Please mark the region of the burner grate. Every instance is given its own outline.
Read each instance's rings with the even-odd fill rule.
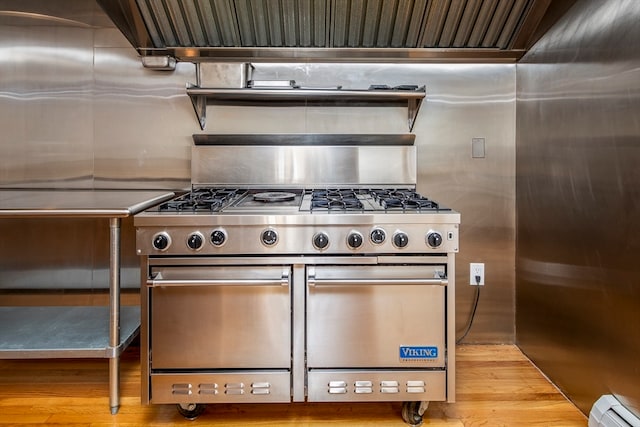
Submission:
[[[371,196],[386,210],[411,210],[415,211],[424,210],[439,210],[441,209],[438,203],[434,201],[422,196],[414,190],[410,189],[374,189],[370,191]]]
[[[328,189],[324,190],[312,190],[311,197],[311,210],[317,209],[330,210],[337,210],[346,211],[363,210],[364,208],[362,203],[358,198],[356,191],[351,189]]]
[[[232,200],[244,193],[240,190],[234,189],[218,189],[203,188],[199,189],[195,189],[190,192],[172,200],[161,204],[158,209],[162,212],[216,212],[226,205]]]

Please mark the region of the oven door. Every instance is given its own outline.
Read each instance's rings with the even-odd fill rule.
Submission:
[[[290,369],[291,351],[291,325],[290,266],[240,266],[200,267],[191,266],[187,267],[153,267],[150,282],[150,348],[151,370],[194,369]]]
[[[307,360],[309,369],[354,368],[444,368],[446,356],[445,337],[446,267],[442,265],[377,265],[373,266],[311,266],[307,268]]]

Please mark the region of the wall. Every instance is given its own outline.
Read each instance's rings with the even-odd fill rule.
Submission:
[[[184,189],[190,186],[190,153],[193,133],[201,133],[184,85],[195,80],[195,65],[181,62],[174,73],[144,70],[135,52],[94,3],[77,0],[32,1],[23,4],[33,12],[54,14],[67,22],[0,16],[0,119],[4,135],[0,143],[0,185],[5,187],[106,188]],[[279,64],[255,63],[254,78],[293,79],[306,86],[336,86],[365,89],[371,84],[425,84],[428,92],[414,126],[418,151],[418,191],[462,213],[460,253],[457,259],[458,327],[463,329],[471,308],[474,289],[468,285],[469,262],[485,262],[487,276],[474,327],[465,342],[514,342],[515,186],[515,65],[468,64]],[[15,223],[0,224],[0,234],[14,237],[0,243],[0,287],[78,287],[104,263],[100,254],[88,255],[85,243],[104,239],[96,224],[88,224],[70,239],[62,229],[37,222],[22,226]],[[408,133],[406,109],[394,107],[247,107],[209,106],[206,133]],[[123,263],[131,287],[137,284],[137,260],[131,247],[126,247]],[[471,159],[471,138],[482,137],[486,139],[486,158]],[[66,277],[49,281],[33,271],[66,269]],[[20,240],[20,227],[28,228],[30,236],[39,236],[41,244]],[[57,254],[63,251],[76,261],[66,266]],[[6,10],[12,2],[0,1],[0,10]]]
[[[578,2],[550,32],[546,34],[517,67],[517,289],[517,344],[586,414],[600,394],[613,393],[640,415],[640,371],[637,366],[640,349],[640,202],[640,60],[640,3],[635,0],[607,1],[583,0]]]

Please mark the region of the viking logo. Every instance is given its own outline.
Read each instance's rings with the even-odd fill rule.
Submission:
[[[399,349],[400,360],[436,359],[438,356],[438,348],[434,346],[401,346]]]

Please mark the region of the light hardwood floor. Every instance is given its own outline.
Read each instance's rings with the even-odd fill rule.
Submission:
[[[155,426],[188,425],[193,427],[210,426],[325,426],[329,425],[362,426],[406,426],[400,416],[401,405],[397,403],[347,404],[232,404],[210,405],[196,421],[188,421],[178,414],[174,405],[160,405],[142,406],[140,400],[139,348],[132,346],[122,355],[121,408],[117,415],[111,416],[108,406],[108,362],[103,359],[55,360],[0,360],[0,425],[129,426],[151,425]],[[464,345],[458,347],[457,374],[457,402],[453,404],[432,402],[424,417],[424,426],[587,426],[587,418],[557,391],[514,345]]]

